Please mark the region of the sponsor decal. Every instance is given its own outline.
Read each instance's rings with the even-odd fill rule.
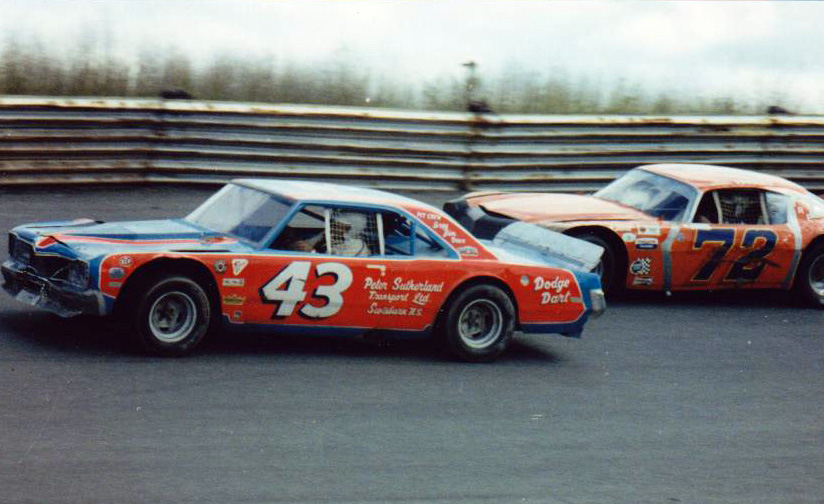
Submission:
[[[417,217],[423,220],[426,220],[439,221],[443,218],[441,216],[435,213],[419,211],[417,212],[416,213]]]
[[[476,247],[468,246],[463,246],[458,249],[459,254],[469,256],[478,256],[478,250]]]
[[[658,238],[638,238],[635,243],[636,249],[656,249],[658,246]]]
[[[225,260],[224,259],[220,259],[215,261],[214,265],[214,269],[218,274],[222,274],[226,272],[227,268],[227,265]]]
[[[232,272],[234,276],[239,276],[248,264],[249,260],[242,258],[236,258],[231,260],[232,268]]]
[[[649,258],[637,258],[630,266],[630,272],[634,275],[648,275],[651,270],[651,264],[652,260]]]
[[[244,278],[224,278],[221,284],[225,287],[243,287],[245,284]]]
[[[570,278],[563,278],[556,276],[550,280],[539,276],[533,280],[535,291],[541,291],[541,304],[561,304],[571,302],[571,291],[568,290],[571,282]]]
[[[393,282],[392,286],[393,290],[425,292],[442,292],[444,286],[444,282],[435,283],[431,283],[427,280],[421,281],[416,281],[411,279],[406,280],[401,277],[396,277]]]
[[[125,270],[123,268],[117,267],[111,267],[108,271],[109,278],[113,279],[115,280],[124,278],[125,274]]]
[[[118,261],[119,265],[125,268],[132,266],[133,262],[133,258],[130,256],[121,256]]]
[[[383,306],[373,303],[368,307],[367,313],[371,315],[380,315],[403,316],[421,316],[423,312],[421,308],[409,307],[400,307],[389,305]]]
[[[681,242],[685,241],[686,238],[684,234],[680,232],[679,232],[677,236],[676,237],[676,241]]]
[[[520,282],[523,286],[527,286],[529,283],[529,278],[527,275],[523,275],[520,280]]]
[[[367,293],[368,300],[372,301],[367,310],[367,314],[374,315],[407,316],[419,317],[423,315],[423,307],[429,305],[433,292],[442,292],[445,282],[432,282],[428,280],[416,280],[397,277],[390,281],[369,276],[364,279],[363,288]]]
[[[240,306],[244,304],[246,297],[238,295],[232,294],[233,295],[223,296],[223,302],[225,305],[229,305]]]
[[[637,235],[641,236],[660,236],[661,232],[660,226],[654,225],[648,226],[639,226]]]
[[[232,317],[233,320],[241,320],[242,318],[242,312],[241,310],[237,310],[233,312]]]
[[[445,222],[434,222],[432,226],[436,232],[440,232],[441,236],[447,240],[454,245],[461,245],[467,242],[464,238],[458,237],[457,232],[451,228],[449,223],[444,221]]]
[[[459,236],[457,232],[452,227],[450,223],[439,215],[434,213],[420,211],[415,214],[421,220],[427,221],[433,230],[454,246],[460,246],[465,244],[467,240]],[[469,256],[473,254],[465,254]],[[477,255],[477,252],[473,255]]]
[[[429,302],[431,294],[429,293],[421,293],[419,292],[414,295],[412,302],[413,303],[420,306],[426,306]]]
[[[108,282],[108,286],[112,288],[118,288],[122,287],[122,282],[116,281],[111,281],[113,282]]]
[[[645,286],[652,285],[653,283],[653,278],[651,277],[634,277],[632,285],[637,286]]]
[[[632,233],[627,232],[622,234],[622,238],[624,242],[631,243],[635,241],[636,239],[636,235]]]

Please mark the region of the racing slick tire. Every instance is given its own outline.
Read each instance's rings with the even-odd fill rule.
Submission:
[[[498,287],[486,284],[476,284],[461,291],[453,298],[444,312],[440,331],[450,353],[459,359],[470,362],[488,362],[493,360],[506,350],[513,338],[515,322],[515,311],[514,304],[506,293]]]
[[[152,354],[167,357],[179,357],[189,354],[202,342],[212,325],[212,310],[207,293],[198,283],[187,277],[181,276],[163,276],[153,282],[137,300],[133,326],[136,338],[143,349]]]
[[[623,286],[624,278],[618,273],[618,263],[617,252],[614,248],[607,240],[600,236],[591,232],[580,232],[576,233],[570,233],[571,236],[600,246],[604,249],[600,262],[592,272],[598,274],[601,280],[602,288],[607,295],[614,295],[620,292]]]
[[[806,304],[816,307],[824,307],[824,242],[819,242],[807,250],[803,255],[796,274],[794,285],[794,289],[797,296]]]

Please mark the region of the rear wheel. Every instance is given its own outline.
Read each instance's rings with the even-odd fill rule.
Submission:
[[[135,336],[143,348],[150,353],[163,356],[182,356],[191,353],[205,337],[211,325],[212,311],[207,294],[199,284],[188,277],[174,276],[166,276],[149,283],[148,287],[137,301],[137,307],[134,313]]]
[[[467,288],[452,298],[444,313],[440,330],[451,353],[457,358],[472,362],[484,362],[493,360],[506,350],[512,340],[515,322],[515,311],[514,306],[508,295],[498,287],[485,284],[479,284]]]
[[[794,286],[796,294],[807,304],[817,307],[824,307],[824,243],[818,243],[804,253],[801,262],[797,271]]]

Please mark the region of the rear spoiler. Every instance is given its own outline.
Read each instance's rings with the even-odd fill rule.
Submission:
[[[598,245],[551,230],[538,225],[519,221],[505,216],[489,214],[480,206],[471,206],[462,198],[445,203],[443,209],[478,239],[491,241],[493,245],[514,253],[571,269],[582,271],[592,271],[599,263],[604,249]]]

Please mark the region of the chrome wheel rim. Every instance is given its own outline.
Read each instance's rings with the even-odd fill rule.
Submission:
[[[820,298],[824,299],[824,255],[820,255],[814,260],[809,269],[808,276],[808,284],[815,294]]]
[[[463,309],[458,319],[458,333],[465,346],[476,349],[481,349],[486,347],[497,340],[503,328],[503,315],[496,303],[486,299],[480,299],[471,302]]]
[[[197,317],[195,302],[190,296],[182,292],[175,291],[163,294],[155,300],[149,312],[149,327],[155,338],[164,343],[176,343],[186,338],[191,332],[196,323]]]

